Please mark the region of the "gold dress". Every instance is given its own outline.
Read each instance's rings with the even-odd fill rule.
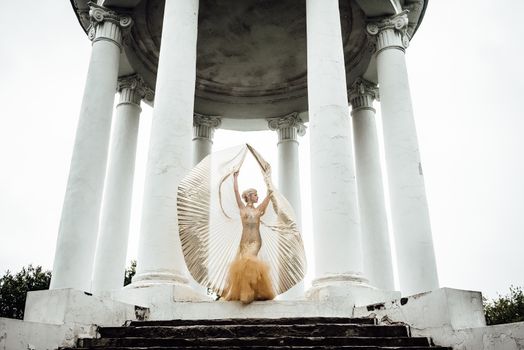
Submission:
[[[251,300],[272,299],[275,295],[285,292],[303,279],[306,269],[305,252],[302,239],[294,218],[294,212],[289,203],[273,185],[271,179],[271,170],[269,165],[250,145],[242,145],[210,154],[195,167],[190,172],[179,184],[177,200],[177,226],[184,257],[188,270],[197,282],[227,300],[240,300],[246,302]],[[233,186],[233,174],[241,168],[245,157],[252,154],[259,166],[268,191],[273,191],[264,213],[256,212],[257,208],[239,210]]]
[[[271,300],[276,296],[272,286],[268,265],[258,258],[258,254],[262,244],[259,227],[260,223],[260,216],[264,213],[260,213],[259,209],[248,206],[241,210],[241,218],[243,225],[243,229],[238,256],[231,264],[229,268],[228,277],[225,293],[225,300],[239,300],[244,303],[249,303],[255,300]]]

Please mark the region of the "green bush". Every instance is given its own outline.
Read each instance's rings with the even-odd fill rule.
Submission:
[[[51,277],[51,273],[49,270],[45,270],[40,266],[33,267],[31,264],[27,268],[23,267],[21,271],[14,275],[13,276],[9,270],[0,279],[0,317],[23,319],[26,297],[26,293],[29,291],[44,290],[49,288]]]
[[[510,286],[509,291],[511,292],[504,296],[499,295],[498,298],[491,301],[484,300],[484,307],[487,325],[491,325],[524,321],[524,293],[521,287]]]

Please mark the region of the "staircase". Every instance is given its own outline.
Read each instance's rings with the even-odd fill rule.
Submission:
[[[188,349],[335,349],[376,350],[397,349],[416,350],[429,349],[438,350],[451,349],[433,345],[430,339],[423,337],[411,337],[409,327],[402,325],[381,326],[376,324],[376,320],[371,318],[283,318],[279,319],[231,319],[152,321],[131,321],[122,327],[98,327],[99,338],[93,339],[89,338],[79,339],[75,349],[147,350]]]

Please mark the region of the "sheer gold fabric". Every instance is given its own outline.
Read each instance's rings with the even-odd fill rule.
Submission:
[[[267,188],[273,190],[271,202],[261,220],[260,229],[262,245],[257,257],[269,266],[269,274],[274,291],[278,294],[285,292],[303,279],[306,271],[306,262],[303,242],[295,221],[293,209],[285,198],[274,187],[271,180],[271,170],[269,165],[250,145],[243,145],[211,154],[199,163],[181,182],[178,189],[178,198],[177,202],[179,231],[184,257],[190,273],[197,282],[211,289],[219,295],[223,295],[230,266],[237,256],[242,232],[242,225],[233,187],[233,173],[240,169],[246,156],[253,156],[259,166]]]

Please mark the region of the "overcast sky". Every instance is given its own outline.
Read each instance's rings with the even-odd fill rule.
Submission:
[[[520,25],[524,4],[523,0],[502,0],[495,2],[487,0],[431,0],[425,18],[407,52],[408,67],[441,286],[481,291],[490,298],[506,292],[511,284],[524,286],[524,161],[521,153],[524,148],[524,114],[521,110],[524,88],[524,27]],[[57,232],[90,52],[90,43],[81,28],[67,0],[51,1],[18,0],[4,2],[0,14],[0,121],[0,274],[8,269],[14,271],[31,262],[52,269]],[[129,252],[129,259],[136,257],[142,186],[152,111],[144,105],[140,129]],[[219,130],[215,136],[215,150],[249,141],[272,163],[276,165],[276,136],[273,132],[238,133]],[[301,139],[302,195],[304,203],[309,201],[308,135]],[[310,208],[305,204],[303,215],[306,243],[310,248]]]

